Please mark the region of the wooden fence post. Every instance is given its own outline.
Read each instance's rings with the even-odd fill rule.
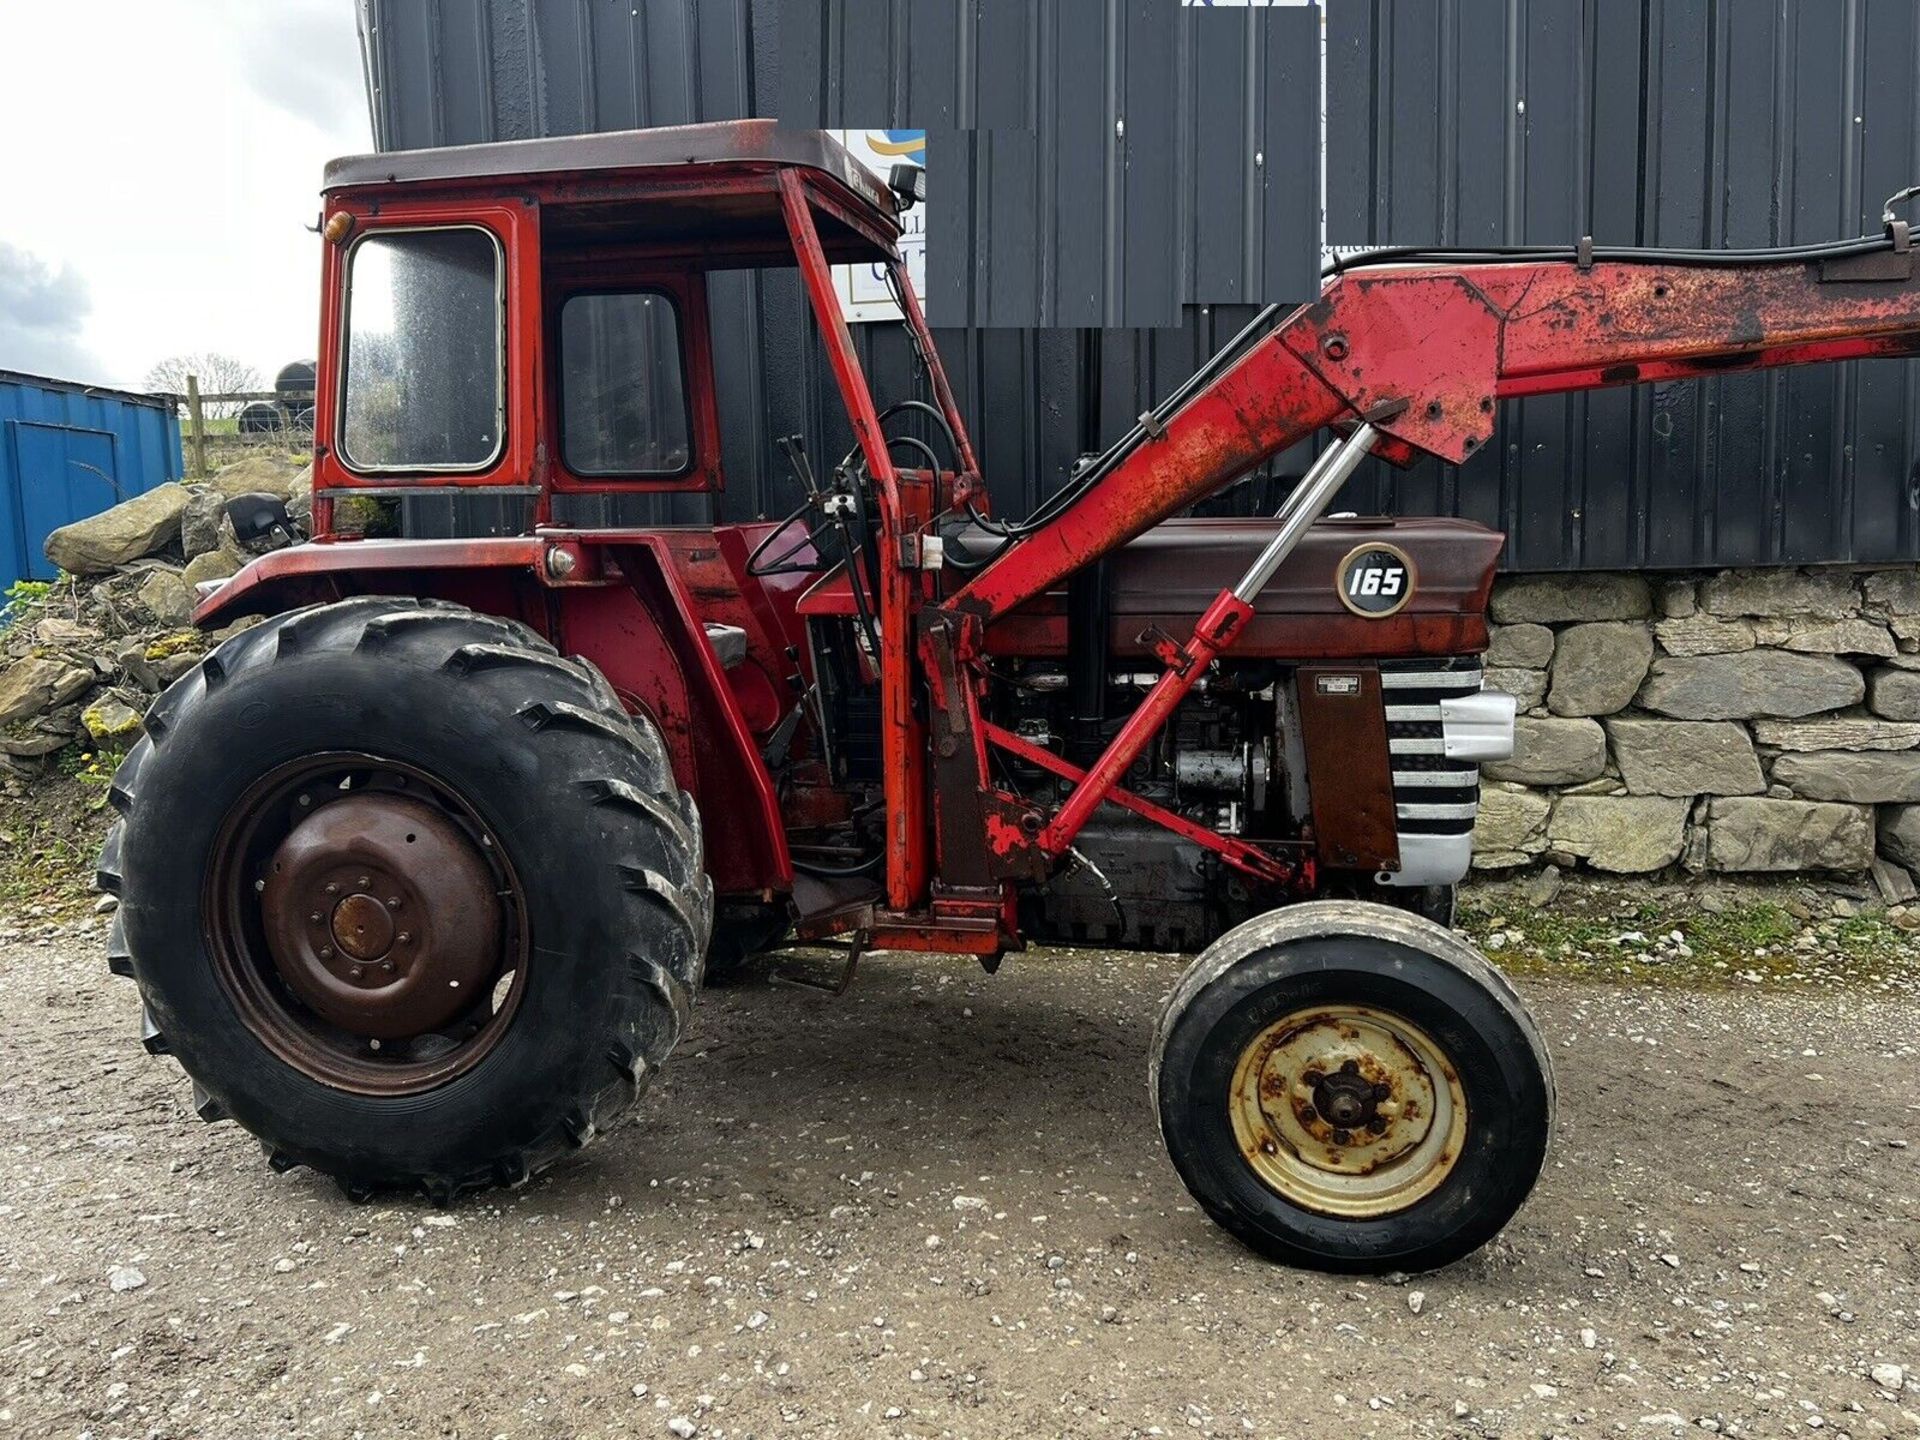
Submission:
[[[207,475],[204,417],[197,376],[189,374],[186,378],[188,415],[195,476],[204,479]]]

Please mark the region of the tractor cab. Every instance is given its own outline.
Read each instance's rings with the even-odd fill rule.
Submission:
[[[901,211],[924,194],[923,172],[901,165],[883,181],[826,134],[750,120],[345,158],[328,165],[310,541],[264,555],[202,601],[201,624],[366,594],[438,595],[528,624],[565,653],[593,656],[627,709],[650,717],[708,823],[709,866],[724,906],[780,917],[797,887],[816,911],[877,885],[873,864],[837,890],[794,862],[795,849],[843,858],[858,785],[881,786],[879,715],[911,709],[913,610],[936,594],[939,545],[906,552],[944,515],[986,509],[973,449],[897,246]],[[797,437],[765,437],[767,451],[784,453],[802,507],[785,523],[715,524],[716,498],[728,486],[708,292],[795,270],[831,374],[853,447],[844,457],[809,457]],[[919,365],[916,394],[876,404],[842,313],[834,266],[872,266],[887,279]],[[448,498],[469,502],[461,539],[421,538],[408,512]],[[883,781],[901,815],[925,817],[924,776],[896,762]],[[928,885],[924,856],[894,878],[902,901]],[[965,937],[983,951],[1002,944],[996,925]],[[896,732],[897,755],[925,754]]]
[[[392,500],[450,491],[514,501],[527,530],[594,514],[574,497],[717,492],[725,487],[707,301],[708,285],[744,283],[734,272],[797,266],[814,307],[855,432],[871,433],[875,410],[839,312],[830,266],[854,263],[882,267],[892,280],[921,349],[934,353],[896,251],[898,211],[910,202],[824,134],[747,121],[345,158],[327,167],[322,232],[326,242],[315,454],[315,539],[379,531]],[[664,507],[675,518],[710,518],[699,504]],[[958,431],[943,379],[934,398]],[[866,457],[876,475],[887,465],[884,446]]]

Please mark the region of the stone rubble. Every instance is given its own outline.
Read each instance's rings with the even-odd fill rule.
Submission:
[[[254,556],[236,538],[222,508],[229,497],[252,492],[274,493],[299,517],[311,514],[311,468],[279,456],[257,455],[225,467],[203,484],[167,484],[49,534],[45,551],[65,573],[40,596],[15,596],[0,630],[0,769],[31,777],[47,771],[70,746],[80,754],[122,751],[142,734],[142,717],[153,696],[191,669],[206,649],[230,632],[204,634],[192,628],[197,582],[231,575]]]

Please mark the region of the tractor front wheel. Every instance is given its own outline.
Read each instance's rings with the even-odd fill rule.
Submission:
[[[1554,1112],[1553,1076],[1545,1045],[1511,985],[1469,945],[1450,931],[1397,908],[1354,902],[1298,904],[1249,921],[1221,938],[1196,961],[1167,1002],[1155,1038],[1150,1082],[1168,1152],[1187,1187],[1215,1221],[1256,1250],[1287,1264],[1335,1271],[1416,1272],[1445,1266],[1493,1238],[1527,1198],[1544,1163]]]
[[[415,1186],[438,1200],[493,1183],[517,1183],[598,1133],[635,1099],[678,1038],[699,980],[713,910],[694,807],[676,783],[650,722],[627,714],[597,670],[558,654],[529,628],[437,602],[368,597],[281,615],[229,639],[157,700],[110,793],[120,813],[98,865],[101,887],[120,895],[109,962],[140,985],[147,1049],[176,1056],[194,1083],[194,1105],[206,1120],[233,1118],[258,1137],[275,1169],[303,1164],[335,1177],[351,1195]]]

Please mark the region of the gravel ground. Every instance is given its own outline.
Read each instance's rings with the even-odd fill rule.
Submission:
[[[1150,1026],[1182,960],[1067,952],[1014,957],[996,979],[957,959],[877,956],[843,1001],[758,983],[705,995],[688,1040],[635,1119],[526,1190],[436,1211],[406,1199],[355,1207],[308,1173],[272,1176],[243,1132],[197,1121],[178,1067],[139,1052],[133,987],[106,977],[97,927],[0,942],[0,1023],[7,1038],[0,1129],[0,1435],[77,1437],[843,1435],[1667,1436],[1920,1434],[1920,1064],[1914,995],[1661,992],[1528,979],[1524,989],[1554,1047],[1562,1093],[1557,1145],[1536,1196],[1498,1243],[1449,1271],[1394,1284],[1270,1269],[1205,1222],[1162,1157],[1142,1083]]]

